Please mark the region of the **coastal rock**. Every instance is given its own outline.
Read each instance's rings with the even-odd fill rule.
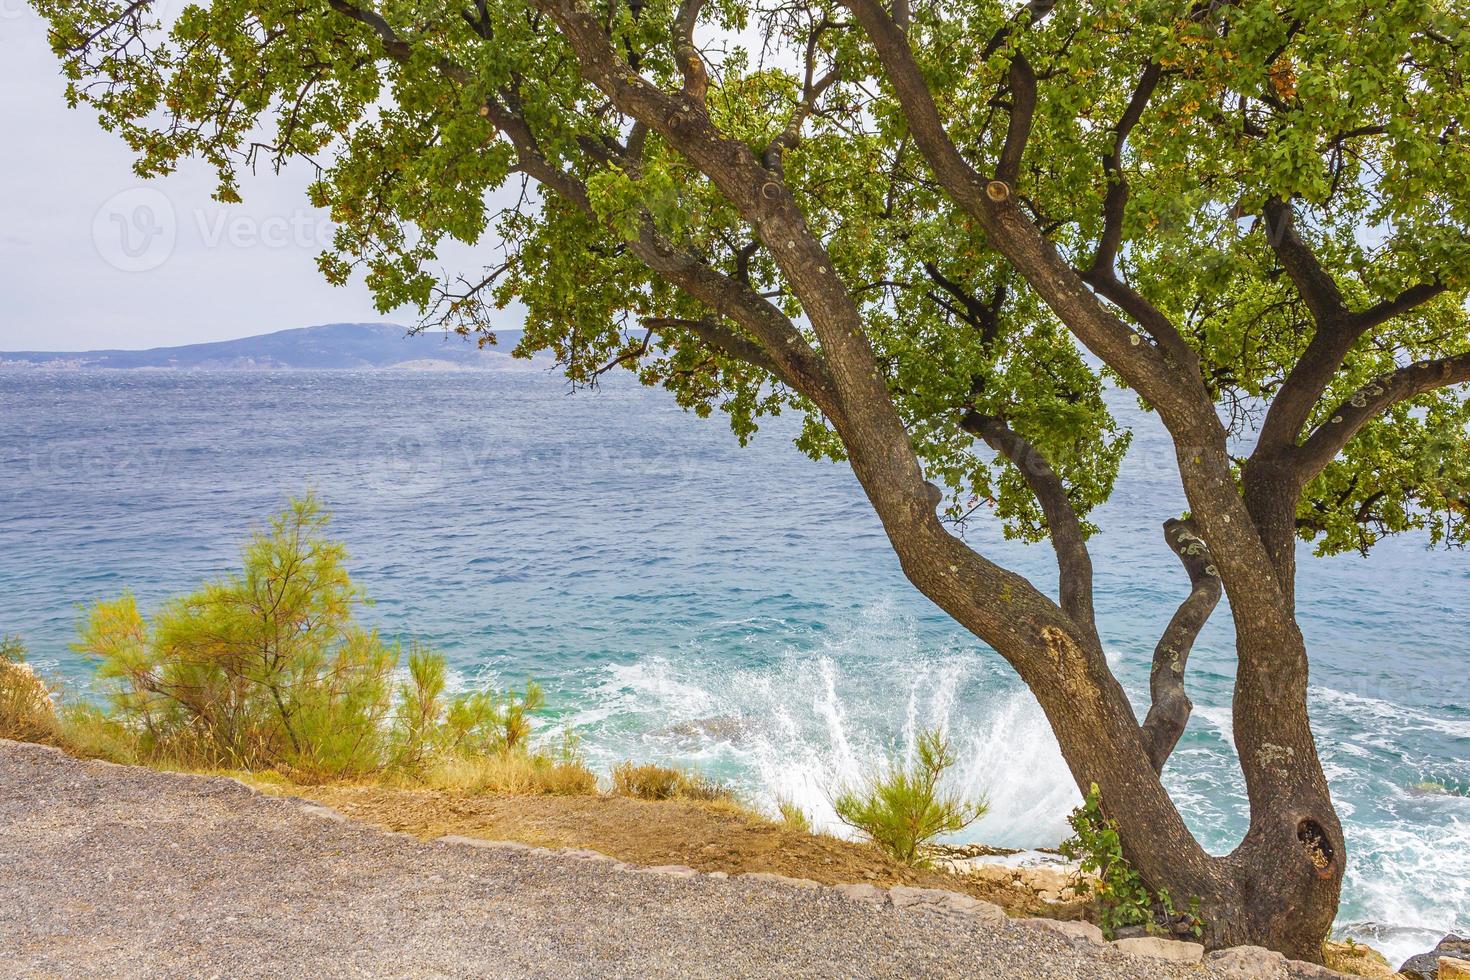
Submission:
[[[521,851],[528,852],[532,850],[531,845],[512,841],[497,841],[460,835],[446,835],[435,839],[441,843],[463,845],[479,848]]]
[[[814,889],[822,887],[819,883],[809,879],[789,877],[769,872],[750,872],[739,875],[742,879],[768,882],[803,888]]]
[[[1014,866],[986,863],[983,859],[953,858],[941,863],[949,870],[996,885],[1033,893],[1043,902],[1051,904],[1065,904],[1078,901],[1082,898],[1077,889],[1078,875],[1064,868],[1029,866]]]
[[[1351,980],[1350,974],[1340,972],[1325,966],[1300,960],[1289,960],[1287,964],[1288,968],[1288,975],[1294,980]]]
[[[1079,920],[1065,921],[1046,918],[1025,918],[1015,920],[1014,924],[1025,928],[1038,929],[1054,932],[1072,939],[1099,945],[1106,944],[1106,939],[1100,928],[1091,923]]]
[[[1399,973],[1417,980],[1437,980],[1440,957],[1461,958],[1470,957],[1470,939],[1450,933],[1442,939],[1433,950],[1413,956],[1404,962],[1399,968]]]
[[[1443,956],[1438,959],[1438,980],[1470,980],[1470,960],[1453,957]]]
[[[888,891],[868,883],[855,883],[853,884],[839,884],[833,889],[849,900],[877,905],[886,905],[889,900]]]
[[[596,862],[616,862],[615,858],[598,851],[584,848],[564,848],[557,852],[561,856],[582,860]]]
[[[959,893],[948,893],[946,898],[935,905],[954,913],[970,918],[997,924],[1004,921],[1007,917],[1004,911],[1000,906]]]
[[[1204,947],[1198,943],[1182,942],[1154,937],[1137,937],[1115,940],[1112,944],[1115,948],[1130,955],[1181,962],[1194,963],[1202,961],[1204,953]]]
[[[900,885],[889,889],[890,899],[895,907],[902,908],[924,904],[932,905],[937,904],[947,904],[950,897],[956,894],[942,889],[922,888]]]
[[[298,806],[299,811],[310,816],[335,822],[343,822],[347,820],[346,816],[335,810],[324,805],[312,802],[303,802]]]
[[[642,869],[645,873],[685,878],[697,876],[698,872],[691,867],[679,865],[662,865]]]
[[[1323,945],[1324,963],[1327,967],[1347,975],[1372,978],[1391,978],[1397,975],[1383,955],[1366,945],[1354,942],[1328,940]]]
[[[1230,980],[1280,980],[1288,975],[1288,960],[1283,954],[1257,946],[1238,946],[1209,953],[1206,957],[1206,962]]]

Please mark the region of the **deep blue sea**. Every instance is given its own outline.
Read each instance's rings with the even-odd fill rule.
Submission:
[[[960,781],[991,799],[991,811],[964,838],[1020,846],[1055,845],[1078,798],[1037,706],[998,657],[936,610],[906,582],[849,470],[803,458],[791,445],[796,419],[774,419],[742,450],[719,418],[700,420],[626,378],[572,395],[558,375],[533,368],[481,373],[0,373],[0,632],[23,633],[39,666],[81,683],[87,670],[69,649],[81,603],[132,589],[146,607],[232,567],[240,539],[291,496],[313,488],[334,512],[334,534],[350,545],[354,573],[376,602],[366,615],[392,637],[423,640],[447,652],[462,684],[542,682],[551,702],[547,732],[572,727],[596,768],[626,758],[696,765],[732,782],[757,804],[790,796],[828,823],[830,790],[933,724],[946,724],[962,754]],[[1396,960],[1470,924],[1470,570],[1464,553],[1434,551],[1411,538],[1387,542],[1370,557],[1302,558],[1300,611],[1313,656],[1312,713],[1335,795],[1347,828],[1350,864],[1339,930],[1372,941]],[[1102,635],[1126,686],[1143,695],[1151,648],[1186,587],[1158,527],[1183,507],[1161,431],[1117,401],[1138,432],[1115,499],[1095,515],[1104,531],[1093,542]],[[1243,794],[1230,740],[1231,633],[1222,607],[1191,658],[1188,684],[1197,708],[1167,777],[1191,824],[1213,850],[1229,850],[1244,826]],[[1009,542],[982,514],[965,533],[982,551],[1051,584],[1050,551]]]

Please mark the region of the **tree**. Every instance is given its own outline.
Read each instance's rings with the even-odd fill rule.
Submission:
[[[1347,851],[1307,721],[1307,652],[1294,615],[1297,537],[1338,552],[1411,528],[1449,545],[1466,542],[1469,345],[1466,311],[1470,218],[1466,15],[1447,0],[1112,0],[1106,4],[841,0],[211,0],[158,27],[150,0],[39,0],[77,103],[87,103],[137,151],[140,176],[163,174],[191,155],[218,168],[220,201],[236,200],[238,168],[307,158],[323,165],[310,197],[340,224],[321,268],[336,283],[361,270],[385,310],[413,302],[430,323],[487,336],[497,307],[517,298],[529,311],[521,350],[552,349],[578,385],[621,365],[703,415],[721,407],[742,440],[770,413],[803,412],[802,450],[850,463],[913,585],[1012,663],[1042,705],[1080,788],[1095,782],[1127,857],[1150,885],[1199,902],[1210,944],[1256,943],[1312,960],[1335,914]],[[1165,526],[1190,585],[1155,654],[1151,709],[1141,723],[1107,664],[1094,619],[1088,513],[1108,495],[1128,440],[1101,398],[1108,384],[1127,386],[1171,433],[1190,511]],[[1251,807],[1249,830],[1232,854],[1212,857],[1191,836],[1159,777],[1190,712],[1183,679],[1190,646],[1224,589],[1237,636],[1234,735]],[[985,499],[1012,535],[1052,542],[1059,567],[1056,598],[975,551],[944,522]],[[445,242],[500,242],[487,268],[440,281],[436,257]],[[491,207],[490,192],[521,188],[511,207]]]

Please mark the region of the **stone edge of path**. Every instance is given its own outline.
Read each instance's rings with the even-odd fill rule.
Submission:
[[[833,885],[766,872],[702,872],[684,865],[637,866],[592,849],[539,847],[515,841],[494,840],[462,835],[445,835],[426,841],[440,846],[518,852],[530,857],[549,857],[599,863],[617,871],[680,878],[726,879],[776,887],[809,890],[829,889],[850,902],[890,908],[902,913],[936,913],[971,920],[988,926],[1051,931],[1077,944],[1108,948],[1141,962],[1165,960],[1184,963],[1207,963],[1229,977],[1250,980],[1287,975],[1296,980],[1356,980],[1348,975],[1255,946],[1241,946],[1206,953],[1201,944],[1149,937],[1108,941],[1098,926],[1084,921],[1009,917],[999,905],[950,890],[899,885],[886,888],[868,883],[844,883]],[[168,771],[73,756],[58,747],[0,739],[0,746],[58,756],[75,763],[138,770],[185,781],[228,784],[260,799],[274,801],[312,818],[358,826],[388,837],[421,840],[414,835],[359,821],[314,800],[286,794],[266,793],[235,777]]]

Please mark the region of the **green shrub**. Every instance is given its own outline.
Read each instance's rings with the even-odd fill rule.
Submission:
[[[44,680],[37,676],[25,661],[25,646],[19,637],[0,636],[0,738],[24,741],[55,742],[59,734],[59,725],[51,692]]]
[[[94,660],[114,717],[136,735],[141,759],[167,759],[187,766],[244,769],[282,767],[309,781],[370,772],[380,764],[384,722],[391,708],[392,676],[398,652],[353,621],[363,597],[347,573],[345,547],[324,537],[328,519],[312,496],[296,500],[244,545],[240,571],[166,603],[149,624],[131,595],[95,604],[84,622],[76,649]]]
[[[1059,850],[1065,858],[1078,861],[1081,874],[1092,878],[1079,877],[1073,886],[1079,894],[1090,892],[1098,925],[1107,937],[1112,938],[1120,928],[1142,925],[1151,931],[1159,930],[1159,920],[1169,926],[1177,915],[1168,891],[1151,892],[1123,853],[1116,826],[1102,811],[1098,786],[1093,783],[1080,806],[1068,818],[1074,836],[1061,843]],[[1197,900],[1191,903],[1191,932],[1199,936],[1203,924],[1196,913]]]
[[[946,738],[937,728],[919,736],[913,762],[906,766],[897,762],[859,788],[842,790],[833,801],[838,818],[871,839],[884,852],[904,864],[921,866],[927,863],[922,848],[941,835],[963,830],[988,810],[984,799],[968,800],[955,793],[944,793],[939,786],[943,775],[957,761]]]
[[[630,761],[624,761],[612,770],[612,785],[614,794],[650,800],[689,799],[710,802],[734,802],[734,795],[726,786],[698,774],[655,764],[635,765]]]
[[[409,649],[406,680],[394,683],[401,652],[355,622],[356,612],[366,601],[345,570],[346,548],[325,538],[328,518],[311,495],[295,501],[243,546],[241,571],[166,603],[148,623],[131,595],[94,604],[83,622],[76,649],[93,660],[106,696],[106,710],[81,705],[65,717],[77,751],[128,761],[157,762],[189,768],[278,769],[300,783],[353,778],[391,768],[403,771],[437,768],[446,760],[519,754],[527,757],[505,765],[554,770],[556,760],[533,758],[528,751],[534,713],[545,705],[541,689],[529,681],[523,693],[476,691],[448,696],[444,658],[416,645]],[[555,777],[569,786],[587,779],[572,765]]]
[[[99,758],[122,764],[138,764],[151,761],[140,756],[140,739],[135,731],[100,706],[86,702],[76,702],[64,705],[60,713],[61,729],[61,745],[72,754],[88,758]]]

